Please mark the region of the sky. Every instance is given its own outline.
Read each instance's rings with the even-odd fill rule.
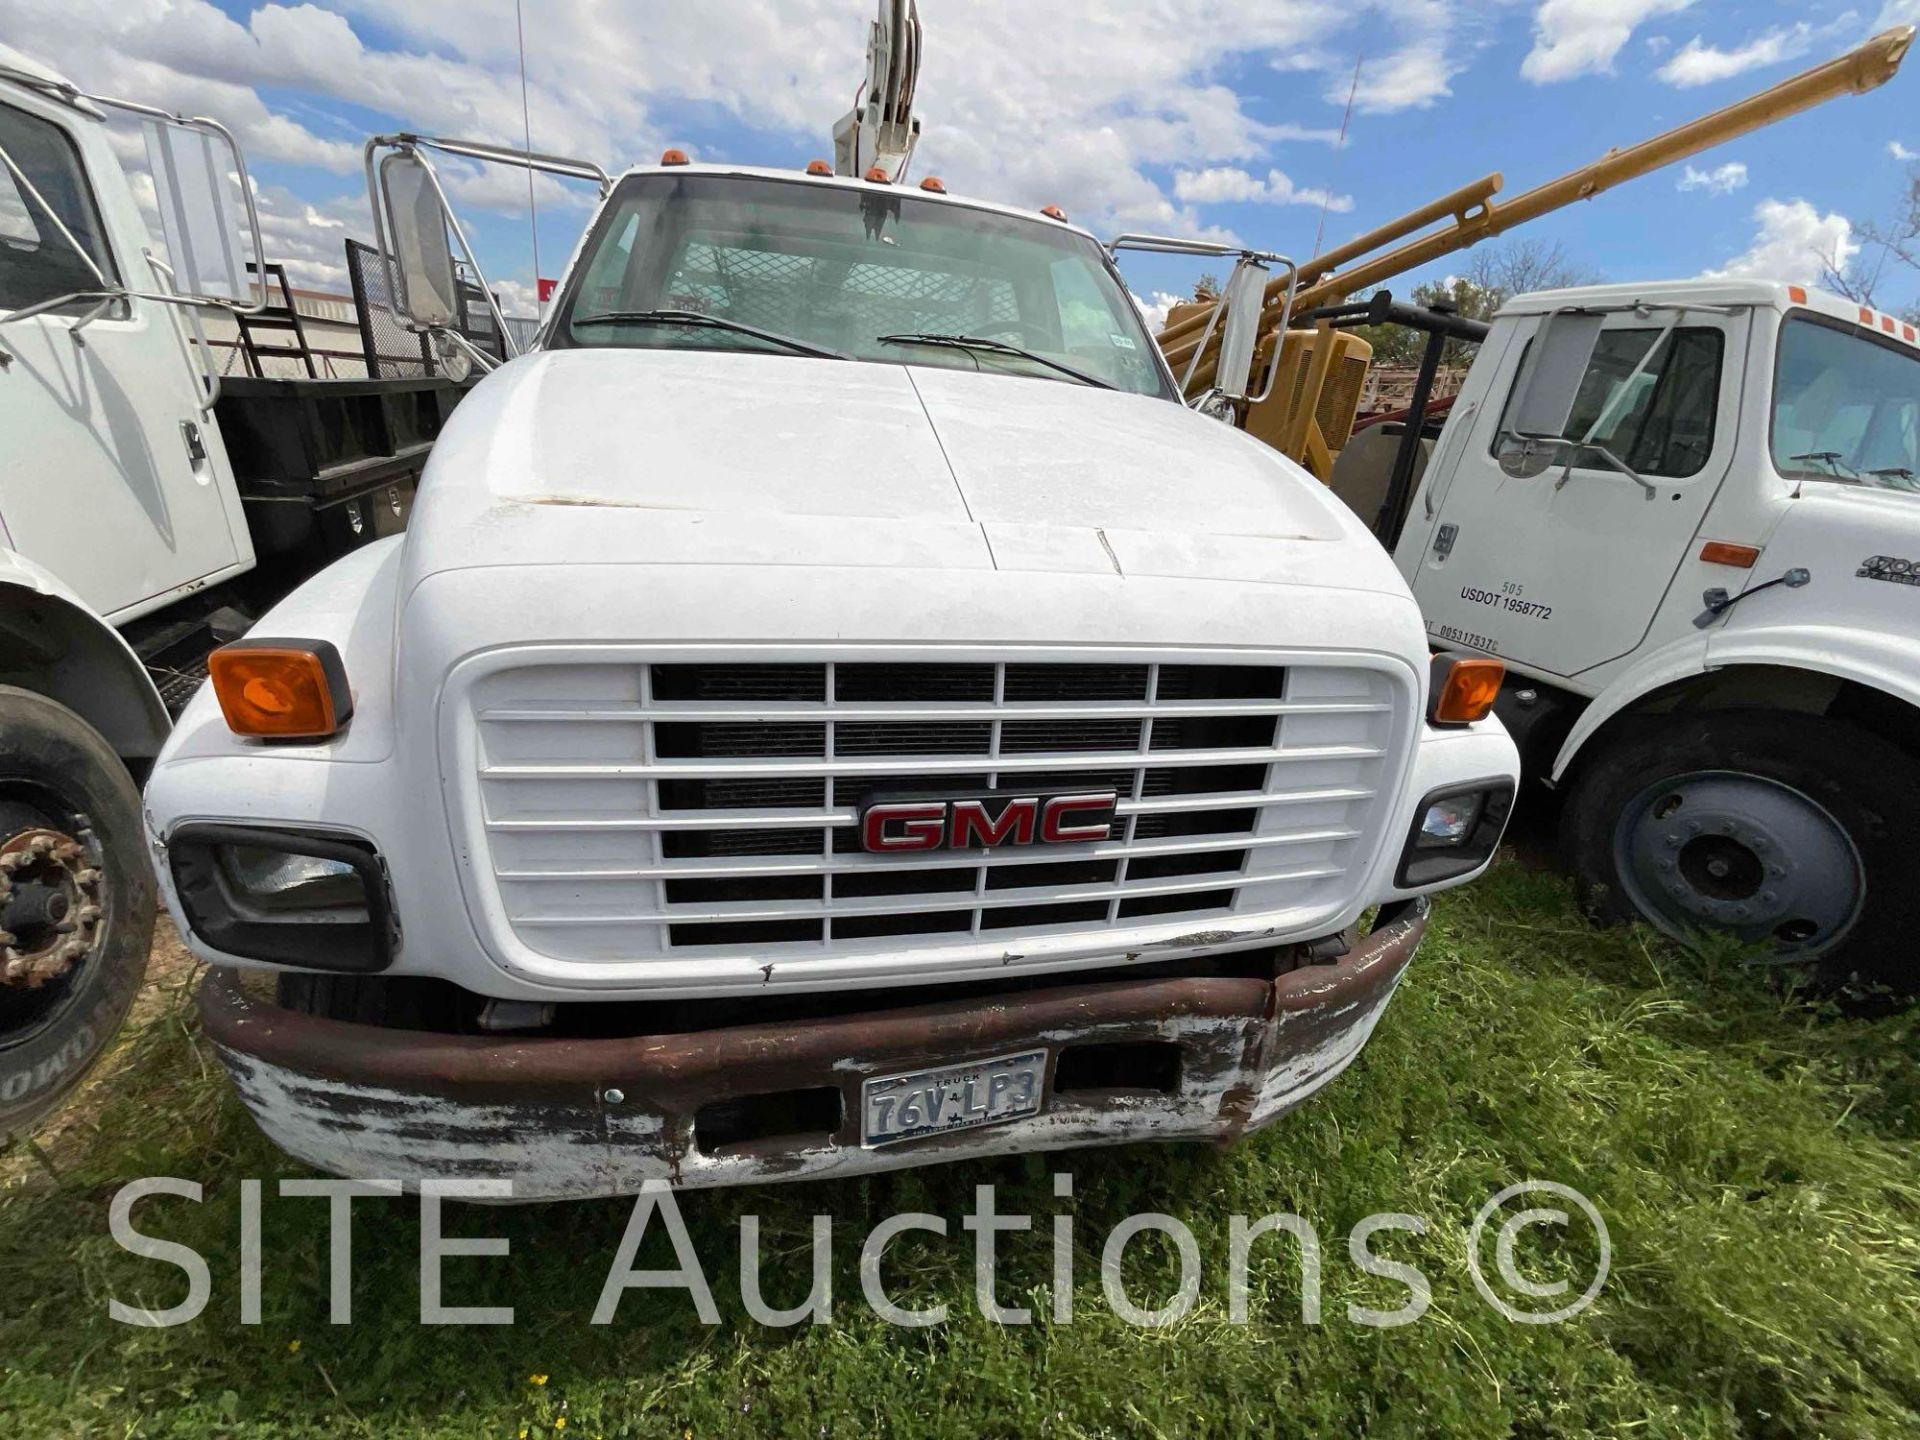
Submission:
[[[1305,258],[1489,172],[1502,172],[1507,196],[1781,80],[1895,23],[1920,22],[1920,0],[1791,3],[1690,0],[920,0],[927,41],[916,107],[925,125],[912,175],[939,174],[953,192],[1022,205],[1058,204],[1101,236],[1136,229],[1232,241]],[[524,0],[518,18],[513,0],[344,0],[297,4],[226,0],[0,0],[0,40],[60,70],[83,88],[222,119],[239,134],[259,188],[270,258],[285,260],[297,285],[345,290],[341,238],[370,238],[360,152],[368,134],[401,129],[509,144],[591,159],[613,172],[679,146],[698,159],[798,167],[831,153],[831,126],[852,104],[875,0]],[[1557,244],[1588,275],[1622,282],[1723,273],[1805,281],[1858,248],[1860,225],[1891,215],[1920,149],[1920,59],[1874,94],[1844,98],[1515,231]],[[530,207],[524,172],[435,161],[508,313],[533,314],[535,275],[559,276],[592,211],[593,187],[539,176]],[[1202,262],[1129,255],[1122,268],[1149,309],[1190,288]],[[1878,300],[1895,309],[1920,298],[1920,271],[1886,282]],[[1445,260],[1392,283],[1401,290],[1449,272]]]

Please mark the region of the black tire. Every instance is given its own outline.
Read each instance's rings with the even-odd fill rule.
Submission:
[[[114,1039],[145,976],[156,918],[156,888],[145,848],[139,792],[120,758],[97,731],[68,709],[32,692],[0,685],[0,847],[25,827],[39,825],[78,837],[85,856],[71,863],[99,870],[89,894],[97,901],[98,919],[85,928],[85,948],[64,973],[35,987],[0,984],[0,1137],[8,1137],[33,1124],[64,1100]]]
[[[1690,922],[1769,945],[1780,960],[1805,959],[1830,983],[1867,982],[1910,995],[1920,993],[1920,886],[1912,882],[1911,859],[1920,841],[1920,761],[1866,730],[1822,717],[1784,711],[1732,710],[1633,722],[1598,753],[1583,757],[1562,814],[1561,839],[1590,915],[1605,923],[1641,918],[1675,935],[1674,910],[1692,902],[1707,905],[1723,918]],[[1692,795],[1700,796],[1696,816],[1736,812],[1753,796],[1763,805],[1805,806],[1805,818],[1770,829],[1764,809],[1748,835],[1756,846],[1742,857],[1739,820],[1692,835],[1685,818]],[[1781,920],[1771,931],[1754,931],[1804,903],[1810,918]],[[1799,846],[1767,845],[1766,836],[1798,835]],[[1660,866],[1667,893],[1648,883],[1651,866]],[[1740,905],[1754,917],[1742,923],[1724,915]],[[1849,846],[1855,865],[1827,864]],[[1686,857],[1706,842],[1730,848],[1696,853],[1690,868]],[[1844,883],[1818,883],[1844,873]]]

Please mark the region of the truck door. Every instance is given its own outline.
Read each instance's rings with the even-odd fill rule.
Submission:
[[[1605,417],[1590,450],[1567,444],[1526,458],[1508,422],[1543,316],[1521,321],[1526,329],[1493,360],[1499,367],[1466,436],[1447,441],[1447,473],[1428,476],[1437,513],[1423,540],[1411,526],[1399,553],[1433,638],[1441,644],[1490,652],[1548,674],[1571,676],[1630,652],[1642,641],[1731,461],[1748,315],[1687,310],[1656,347],[1675,312],[1657,306],[1607,315],[1599,325],[1563,434],[1583,438]],[[1626,462],[1640,480],[1607,463],[1597,446]],[[1408,543],[1424,546],[1409,557]]]
[[[111,618],[129,618],[181,589],[251,561],[243,519],[236,522],[223,450],[198,407],[197,382],[170,306],[138,298],[118,302],[81,327],[94,301],[0,325],[0,463],[0,539],[66,581],[95,609]],[[0,164],[0,315],[99,284],[54,222],[56,216],[108,277],[140,290],[155,287],[141,248],[150,242],[100,121],[50,101],[24,95],[0,101],[0,144],[42,197],[38,201]]]

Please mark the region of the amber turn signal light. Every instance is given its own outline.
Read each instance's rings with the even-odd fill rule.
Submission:
[[[1759,558],[1760,550],[1753,546],[1728,542],[1709,541],[1704,544],[1699,557],[1702,561],[1742,568],[1751,568]]]
[[[1434,725],[1466,725],[1483,719],[1490,713],[1501,688],[1505,671],[1504,663],[1496,659],[1442,654],[1434,657],[1431,667],[1428,719]]]
[[[352,703],[343,664],[335,645],[325,640],[245,640],[218,649],[209,656],[209,676],[229,728],[238,735],[279,739],[320,739],[337,733],[351,719]]]

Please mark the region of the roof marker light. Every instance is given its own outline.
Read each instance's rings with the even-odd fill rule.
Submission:
[[[833,172],[831,165],[823,159],[817,158],[809,161],[805,168],[805,173],[810,176],[831,176]]]
[[[1047,217],[1066,224],[1068,218],[1066,212],[1056,204],[1051,204],[1042,208],[1040,213]]]
[[[928,176],[921,181],[919,188],[925,191],[938,194],[947,194],[947,188],[943,180],[936,176]]]
[[[867,170],[863,178],[868,182],[882,184],[892,184],[892,178],[882,166],[874,165]]]
[[[676,148],[667,148],[661,155],[659,164],[663,166],[684,166],[690,163],[687,153],[683,150]]]
[[[1808,295],[1805,288],[1797,285],[1789,285],[1788,292],[1790,302],[1796,304],[1807,304]]]

